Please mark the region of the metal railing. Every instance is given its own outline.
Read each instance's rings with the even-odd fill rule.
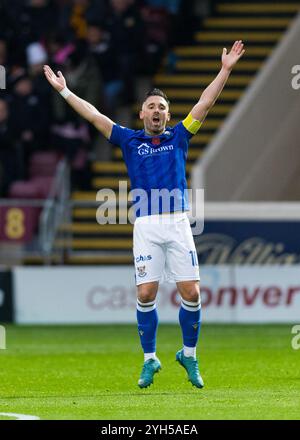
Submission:
[[[70,207],[69,203],[70,199],[70,171],[69,166],[65,160],[63,160],[58,164],[54,180],[47,199],[44,203],[43,210],[41,214],[39,224],[39,241],[45,264],[51,263],[51,255],[55,249],[56,256],[59,255],[59,260],[63,263],[64,247],[57,249],[55,247],[55,242],[60,225],[67,224],[70,222]],[[64,227],[62,230],[62,234],[66,233]]]

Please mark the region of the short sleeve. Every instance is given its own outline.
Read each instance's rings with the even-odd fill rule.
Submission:
[[[190,140],[192,138],[193,134],[189,131],[187,130],[183,124],[183,121],[181,121],[173,128],[181,134],[179,135],[183,137],[187,140]]]
[[[135,131],[124,127],[117,124],[114,124],[113,126],[111,135],[108,141],[112,144],[119,146],[123,149],[134,132]]]

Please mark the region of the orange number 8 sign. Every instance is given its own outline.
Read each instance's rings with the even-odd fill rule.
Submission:
[[[23,237],[25,232],[25,224],[24,222],[25,218],[24,213],[21,209],[17,208],[12,208],[8,210],[7,210],[6,214],[5,233],[8,239],[19,239]]]

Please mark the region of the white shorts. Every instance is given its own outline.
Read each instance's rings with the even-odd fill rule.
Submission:
[[[173,282],[195,280],[200,280],[197,255],[190,225],[187,214],[183,212],[146,216],[137,218],[134,225],[133,238],[133,252],[134,256],[136,285],[154,281],[163,282]]]

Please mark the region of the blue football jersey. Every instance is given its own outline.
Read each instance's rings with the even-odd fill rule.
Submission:
[[[114,124],[109,142],[120,147],[125,161],[130,179],[135,211],[137,217],[146,215],[159,214],[165,212],[184,211],[189,209],[187,191],[187,185],[185,171],[189,141],[192,135],[185,127],[182,122],[173,127],[167,127],[163,134],[155,136],[147,135],[144,130],[134,130]]]

